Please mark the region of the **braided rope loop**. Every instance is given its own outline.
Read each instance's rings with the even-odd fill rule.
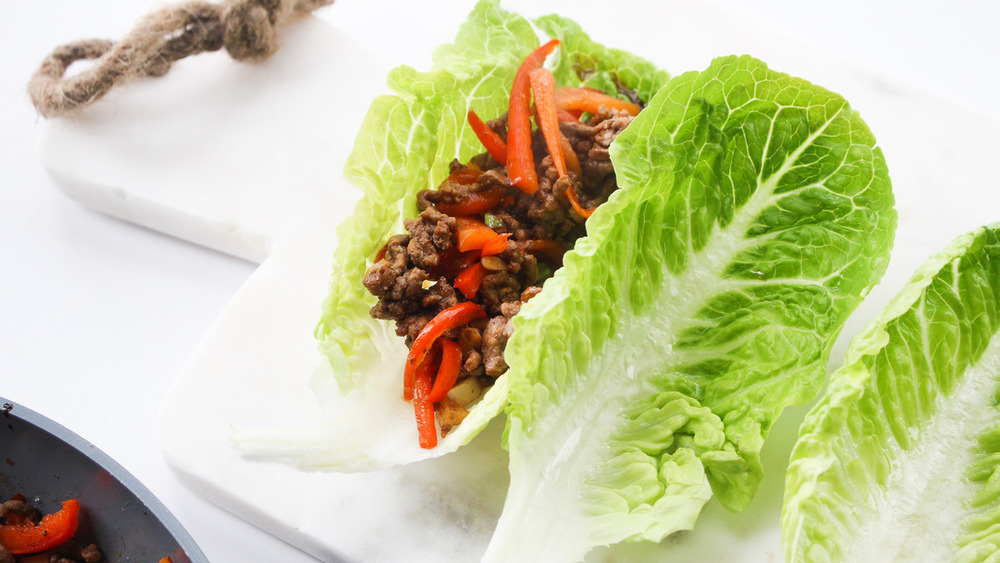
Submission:
[[[114,87],[137,77],[161,76],[168,72],[173,62],[192,55],[224,49],[234,60],[256,62],[269,58],[279,47],[277,28],[294,17],[331,4],[334,0],[228,0],[221,4],[196,0],[165,7],[145,15],[130,32],[118,42],[96,39],[77,41],[57,48],[44,60],[28,83],[28,93],[38,113],[47,118],[72,115],[101,98]],[[80,60],[95,60],[92,66],[71,77],[65,76],[70,64]]]

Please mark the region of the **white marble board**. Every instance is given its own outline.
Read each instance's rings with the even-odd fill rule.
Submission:
[[[333,10],[296,22],[283,30],[284,46],[273,58],[259,65],[237,64],[218,54],[181,61],[165,78],[137,81],[113,93],[78,118],[48,122],[39,150],[45,167],[69,196],[96,210],[262,264],[237,293],[179,373],[162,408],[160,439],[167,464],[197,493],[321,559],[363,561],[475,560],[484,548],[502,505],[507,477],[505,454],[498,447],[502,421],[497,421],[460,453],[402,468],[367,474],[312,473],[243,459],[229,443],[233,427],[270,417],[307,422],[319,414],[306,382],[319,359],[312,333],[326,289],[336,224],[350,211],[357,196],[339,175],[368,102],[383,90],[384,75],[396,62],[385,56],[381,41],[405,41],[428,53],[437,44],[450,40],[471,3],[437,1],[427,11],[449,14],[435,26],[424,26],[411,37],[356,37],[338,25]],[[673,73],[703,68],[713,56],[749,52],[778,70],[801,76],[845,95],[873,128],[890,164],[900,219],[893,259],[885,279],[849,322],[833,354],[836,365],[849,337],[868,321],[926,257],[966,230],[1000,220],[1000,194],[989,163],[1000,148],[997,123],[983,115],[886,80],[778,30],[755,25],[712,5],[674,1],[652,4],[616,3],[623,10],[643,10],[644,18],[608,19],[597,2],[554,2],[541,8],[526,0],[505,2],[506,7],[531,17],[555,11],[574,18],[599,41],[645,55]],[[592,552],[594,561],[671,560],[780,561],[778,518],[784,466],[802,408],[784,415],[764,449],[765,477],[760,493],[745,514],[730,514],[711,501],[694,531],[657,544],[626,545]],[[387,11],[388,28],[399,29],[408,12]]]

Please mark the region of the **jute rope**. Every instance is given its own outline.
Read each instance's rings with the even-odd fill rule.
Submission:
[[[236,60],[257,61],[265,59],[278,49],[277,28],[292,17],[331,4],[334,0],[226,0],[220,4],[196,0],[159,9],[143,17],[132,31],[116,43],[108,40],[81,40],[57,48],[44,61],[29,82],[28,91],[36,110],[43,116],[49,118],[71,115],[102,97],[116,85],[122,84],[135,77],[160,76],[166,73],[174,61],[198,53],[224,49]],[[97,59],[92,66],[71,77],[65,78],[66,71],[73,62],[82,59]]]

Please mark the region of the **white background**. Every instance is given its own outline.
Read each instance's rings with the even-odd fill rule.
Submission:
[[[44,56],[58,44],[85,37],[118,38],[151,6],[145,1],[103,0],[24,0],[8,3],[0,25],[0,198],[0,394],[54,419],[96,444],[138,477],[174,512],[212,561],[307,561],[311,558],[196,497],[176,481],[161,459],[154,433],[160,400],[171,380],[229,298],[254,269],[255,265],[89,211],[63,195],[41,167],[35,149],[43,124],[25,95],[26,82]],[[945,97],[1000,117],[997,107],[1000,7],[987,1],[919,2],[877,2],[858,0],[817,3],[772,0],[760,2],[717,1],[720,5],[745,14],[747,27],[761,20],[878,72],[890,80]],[[323,18],[365,40],[395,60],[426,69],[430,45],[449,40],[472,3],[342,1],[320,12]],[[641,8],[634,8],[608,17],[641,17]]]

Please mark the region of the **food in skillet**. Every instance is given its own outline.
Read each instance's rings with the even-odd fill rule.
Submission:
[[[21,494],[15,494],[11,499],[0,504],[0,563],[74,563],[78,562],[95,563],[104,560],[101,551],[95,544],[81,541],[75,537],[79,524],[80,503],[73,499],[64,501],[60,510],[54,513],[44,515]]]

